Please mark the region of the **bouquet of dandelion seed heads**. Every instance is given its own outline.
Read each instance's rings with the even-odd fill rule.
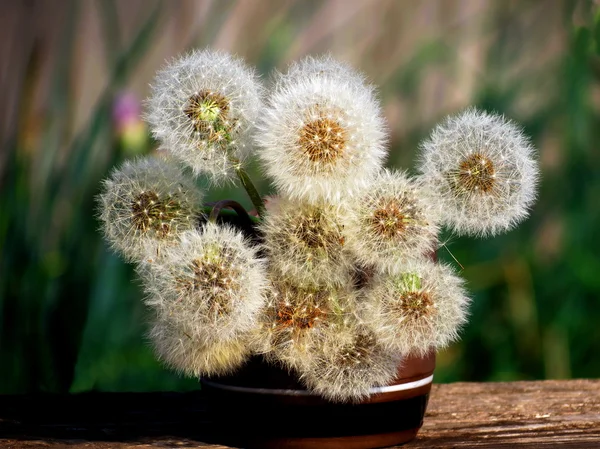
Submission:
[[[230,374],[254,353],[294,371],[310,390],[332,400],[358,400],[368,395],[371,388],[391,383],[404,356],[425,354],[450,344],[465,321],[468,301],[462,281],[449,266],[432,261],[442,225],[460,234],[488,236],[510,229],[525,217],[535,197],[538,172],[531,145],[516,126],[502,117],[470,109],[441,123],[421,147],[419,176],[383,169],[387,140],[387,127],[373,89],[358,72],[328,57],[306,59],[292,65],[286,74],[277,74],[267,96],[254,71],[231,55],[207,50],[191,53],[172,62],[156,76],[146,118],[168,158],[151,157],[122,164],[105,182],[99,200],[105,238],[125,259],[136,263],[147,294],[145,302],[154,313],[149,335],[159,358],[175,369],[193,377]],[[241,182],[259,214],[253,225],[261,239],[258,243],[240,230],[217,220],[219,209],[201,207],[203,195],[192,176],[205,176],[214,183]],[[266,210],[244,167],[254,153],[279,192]]]

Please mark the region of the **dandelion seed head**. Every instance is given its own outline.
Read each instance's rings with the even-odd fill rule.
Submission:
[[[251,133],[258,115],[262,108],[263,90],[255,72],[240,59],[219,51],[204,50],[192,52],[172,61],[158,73],[153,84],[151,97],[147,101],[147,119],[153,134],[173,155],[192,168],[196,174],[207,174],[213,183],[220,184],[235,180],[235,165],[244,163],[248,156]]]
[[[380,168],[386,155],[387,132],[385,122],[372,87],[366,84],[363,77],[347,66],[326,57],[319,59],[309,58],[291,66],[287,75],[279,75],[265,113],[260,118],[255,139],[258,147],[257,153],[268,175],[272,177],[279,191],[285,196],[313,203],[322,201],[338,202],[342,196],[351,195],[368,185],[369,177]]]
[[[539,170],[534,157],[534,148],[516,125],[503,117],[472,109],[468,109],[459,115],[451,117],[436,127],[429,139],[421,145],[420,171],[424,182],[436,193],[442,206],[442,221],[456,233],[480,236],[496,235],[512,228],[527,216],[536,196],[536,188],[539,176]]]
[[[466,321],[466,311],[469,301],[463,286],[463,280],[455,274],[449,266],[423,259],[405,264],[402,270],[396,274],[379,273],[363,304],[364,308],[362,312],[366,322],[375,330],[381,342],[392,351],[397,351],[403,354],[425,355],[432,350],[442,349],[457,338],[459,329]]]
[[[317,204],[303,203],[283,198],[272,203],[269,212],[261,226],[264,236],[264,249],[274,270],[295,283],[328,287],[346,283],[351,262],[344,254],[345,239],[342,233],[341,213],[338,207],[326,204]]]
[[[154,259],[160,256],[162,250],[177,243],[181,233],[194,228],[201,213],[200,208],[203,196],[192,179],[184,175],[176,164],[166,159],[149,157],[126,162],[112,172],[109,178],[104,181],[102,191],[97,198],[99,209],[99,217],[105,237],[114,249],[130,262],[140,262],[146,255]]]
[[[199,231],[188,231],[182,235],[180,245],[166,250],[164,255],[159,261],[139,270],[147,293],[146,303],[170,318],[176,325],[189,330],[195,339],[206,344],[216,341],[225,341],[247,331],[256,325],[258,313],[264,304],[267,282],[264,261],[257,256],[257,250],[249,244],[239,232],[229,227],[208,223]]]
[[[352,314],[356,304],[356,294],[347,287],[340,287],[333,289],[317,287],[299,286],[278,277],[272,273],[271,278],[271,290],[267,297],[267,304],[260,317],[260,323],[255,330],[254,345],[256,351],[262,354],[269,360],[280,363],[289,368],[293,369],[304,363],[306,358],[310,358],[316,355],[308,349],[315,347],[315,342],[321,340],[326,332],[342,324],[346,318]]]
[[[332,332],[327,333],[324,339],[318,342],[318,346],[313,349],[314,357],[305,359],[305,363],[299,368],[300,377],[310,390],[323,396],[331,401],[358,401],[367,397],[373,387],[388,385],[396,377],[401,358],[400,354],[391,352],[381,345],[375,332],[367,326],[353,322],[349,322]]]
[[[243,335],[223,341],[215,341],[207,342],[195,335],[193,329],[187,329],[176,323],[167,316],[163,316],[155,319],[148,336],[151,341],[157,358],[171,368],[186,376],[193,377],[215,376],[230,374],[246,362],[251,353],[249,346]]]
[[[405,260],[424,257],[428,253],[434,250],[439,229],[439,212],[430,190],[403,173],[382,170],[372,183],[370,188],[360,195],[350,200],[343,212],[344,234],[348,247],[360,263],[366,266],[375,265],[383,269],[392,271]]]

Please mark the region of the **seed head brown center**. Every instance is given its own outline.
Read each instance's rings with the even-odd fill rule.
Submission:
[[[344,245],[344,240],[340,230],[335,228],[335,225],[327,223],[324,211],[315,210],[302,216],[292,225],[291,234],[294,240],[296,240],[309,250],[323,249],[333,256]]]
[[[495,167],[491,160],[487,157],[479,153],[474,153],[466,157],[460,162],[458,180],[460,187],[466,191],[471,192],[488,193],[492,191],[496,183],[495,174]]]
[[[301,149],[311,162],[316,163],[329,164],[334,162],[343,154],[347,141],[347,134],[345,129],[335,120],[323,117],[308,122],[301,128],[298,142]]]
[[[380,205],[374,212],[371,218],[371,226],[375,233],[390,239],[401,236],[405,233],[407,223],[414,219],[406,197],[399,201],[390,201]]]
[[[357,334],[352,344],[347,346],[342,349],[336,361],[339,366],[355,366],[364,362],[369,356],[376,344],[376,338],[372,333],[368,332]]]
[[[431,314],[433,310],[433,301],[428,293],[423,291],[410,291],[404,293],[400,296],[398,306],[402,315],[409,319],[416,320],[424,316]]]
[[[171,232],[171,223],[180,213],[181,206],[178,201],[171,197],[167,199],[161,199],[157,193],[152,191],[144,191],[131,200],[131,218],[134,226],[143,233],[153,230],[161,237],[165,237]]]
[[[283,304],[278,309],[276,318],[278,325],[284,328],[293,328],[303,330],[313,328],[317,322],[325,313],[322,309],[315,305],[297,305]]]
[[[191,268],[193,273],[193,277],[182,278],[176,279],[181,290],[188,294],[198,291],[202,291],[202,296],[201,301],[208,305],[209,308],[220,314],[229,314],[232,310],[232,305],[230,301],[233,292],[237,290],[239,286],[239,269],[232,264],[233,255],[226,251],[222,251],[219,256],[210,260],[194,259],[191,263]]]
[[[300,330],[313,328],[319,321],[327,315],[328,311],[327,303],[330,295],[324,290],[311,291],[302,289],[285,283],[281,288],[282,299],[277,303],[275,320],[280,328],[284,328]]]

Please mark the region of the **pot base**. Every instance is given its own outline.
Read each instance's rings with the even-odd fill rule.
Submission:
[[[359,403],[337,403],[328,401],[303,389],[294,376],[279,368],[255,359],[240,373],[235,376],[202,381],[202,389],[206,396],[211,414],[218,426],[219,443],[252,448],[323,448],[365,449],[390,446],[404,443],[413,439],[421,426],[427,405],[435,361],[434,355],[405,360],[394,383],[386,387],[374,388],[371,396]]]

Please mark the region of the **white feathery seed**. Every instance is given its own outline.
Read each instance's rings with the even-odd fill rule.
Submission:
[[[391,272],[401,265],[404,260],[424,257],[436,248],[439,229],[439,212],[429,190],[403,173],[383,170],[378,176],[368,190],[352,199],[344,210],[344,234],[347,246],[362,265],[367,266],[373,265]]]
[[[424,259],[407,263],[403,271],[396,274],[379,274],[372,289],[367,293],[367,298],[361,305],[365,308],[361,311],[366,320],[375,330],[382,343],[391,350],[405,355],[409,354],[424,355],[430,351],[442,349],[457,338],[459,329],[466,321],[466,311],[470,301],[463,286],[464,282],[449,266]]]
[[[153,84],[151,97],[147,101],[147,120],[155,138],[176,157],[191,167],[196,174],[207,174],[212,182],[217,184],[234,180],[235,168],[242,165],[251,151],[251,133],[256,119],[262,108],[263,89],[254,70],[241,60],[223,52],[208,50],[192,52],[174,60],[158,73]]]
[[[227,226],[220,226],[207,222],[200,231],[188,231],[182,235],[180,246],[167,249],[160,260],[138,271],[147,292],[146,304],[167,316],[175,325],[188,330],[194,339],[204,344],[229,340],[251,329],[257,322],[258,312],[264,304],[267,281],[263,260],[258,258],[257,249],[246,242],[241,233]]]
[[[148,335],[154,349],[157,358],[176,371],[186,376],[193,377],[215,376],[230,374],[246,362],[251,353],[247,341],[241,336],[223,341],[215,341],[207,342],[196,336],[192,330],[188,330],[179,324],[174,322],[167,316],[155,319]]]
[[[271,202],[268,212],[260,226],[264,236],[263,246],[272,268],[282,276],[298,284],[331,287],[345,283],[353,261],[344,253],[345,243],[340,209],[336,206],[325,204],[309,204],[282,198]]]
[[[371,329],[361,324],[352,324],[336,331],[328,333],[318,347],[313,348],[314,357],[307,358],[305,363],[299,368],[300,378],[306,385],[309,390],[320,395],[329,400],[339,402],[359,401],[368,397],[372,388],[388,385],[396,378],[402,358],[401,354],[389,350],[380,343],[375,332]]]
[[[364,83],[364,78],[349,67],[327,58],[316,59],[308,58],[290,67],[288,75],[279,75],[266,110],[259,120],[256,136],[257,153],[267,174],[273,179],[276,187],[285,196],[310,202],[326,201],[334,203],[361,190],[367,185],[371,175],[380,169],[386,156],[387,130],[380,106],[375,96],[373,87]]]
[[[285,74],[277,73],[278,80],[284,80],[288,84],[293,84],[309,77],[336,77],[343,78],[354,77],[355,82],[359,84],[365,84],[366,82],[364,75],[357,71],[350,65],[344,62],[334,59],[331,54],[327,54],[319,56],[313,56],[309,55],[300,60],[290,64]]]
[[[536,189],[539,173],[533,147],[517,125],[501,116],[491,114],[471,108],[458,115],[449,117],[446,121],[435,128],[428,140],[421,144],[420,169],[423,179],[437,194],[441,203],[444,223],[459,235],[490,236],[509,230],[526,217],[536,196]]]
[[[181,233],[195,228],[200,215],[203,196],[192,179],[184,175],[176,164],[161,158],[147,157],[131,161],[127,161],[112,171],[111,176],[103,181],[102,190],[97,199],[100,219],[105,238],[116,252],[120,253],[128,262],[141,262],[145,255],[153,259],[160,257],[162,249],[177,244]]]

